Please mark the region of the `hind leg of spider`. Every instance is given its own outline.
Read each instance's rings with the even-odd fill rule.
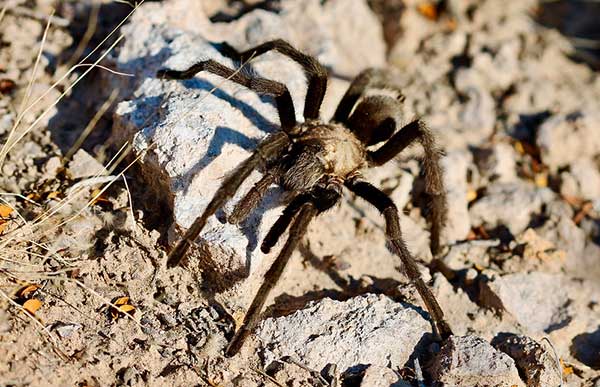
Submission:
[[[270,51],[274,50],[298,63],[303,69],[307,77],[308,85],[303,116],[307,119],[315,119],[319,118],[319,112],[325,93],[327,85],[327,71],[324,66],[319,63],[317,59],[300,51],[287,42],[281,39],[266,42],[238,53],[235,49],[226,43],[224,43],[227,49],[226,55],[239,60],[243,63],[254,57],[262,55]]]
[[[430,314],[433,321],[434,331],[442,340],[452,335],[451,329],[445,320],[443,312],[432,292],[422,278],[415,261],[407,248],[403,239],[400,226],[398,209],[390,198],[381,191],[369,183],[364,181],[357,180],[346,182],[347,187],[353,192],[375,206],[382,214],[386,221],[386,233],[392,252],[400,257],[406,274],[410,280],[414,283]]]
[[[230,224],[237,224],[247,218],[251,211],[257,207],[266,194],[269,187],[278,180],[281,174],[281,170],[277,167],[276,167],[264,173],[264,175],[236,205],[230,216],[227,219]]]
[[[265,139],[257,148],[252,155],[239,166],[223,182],[201,215],[197,218],[181,240],[177,244],[168,256],[167,265],[171,267],[177,266],[183,258],[189,248],[205,226],[208,219],[213,214],[228,200],[233,196],[243,182],[258,165],[278,154],[289,146],[289,138],[284,132],[276,132]]]
[[[157,78],[176,79],[189,79],[195,76],[199,71],[206,71],[227,79],[244,86],[251,90],[263,95],[269,95],[275,98],[276,105],[278,112],[282,129],[284,132],[288,133],[293,130],[296,124],[296,120],[295,111],[292,98],[286,86],[279,82],[259,77],[251,77],[221,64],[213,60],[207,60],[195,64],[186,70],[181,71],[168,69],[159,70],[157,73]]]
[[[311,203],[305,203],[301,208],[290,228],[289,236],[287,241],[283,248],[265,275],[264,280],[253,300],[246,314],[242,324],[233,337],[226,350],[226,356],[233,356],[238,352],[247,337],[257,322],[261,311],[270,292],[276,284],[297,245],[305,233],[310,222],[317,213],[316,207]]]
[[[441,231],[446,222],[447,216],[447,200],[443,180],[443,174],[440,162],[443,152],[437,147],[433,133],[428,129],[422,121],[418,120],[414,120],[395,133],[385,144],[375,151],[368,152],[368,158],[371,166],[377,166],[382,165],[391,160],[404,149],[416,140],[421,144],[424,150],[424,155],[423,162],[425,178],[425,191],[431,198],[431,205],[428,217],[431,224],[431,250],[434,255],[438,254],[441,246],[440,243]]]
[[[334,206],[341,197],[341,186],[336,185],[325,187],[319,187],[298,196],[287,206],[282,215],[272,227],[260,249],[265,252],[265,243],[269,246],[267,250],[275,244],[287,227],[291,223],[288,239],[277,257],[265,275],[264,281],[254,298],[247,312],[243,322],[226,350],[226,356],[233,356],[238,352],[246,338],[254,327],[259,317],[261,311],[269,294],[279,279],[292,253],[305,233],[310,222],[316,215]]]

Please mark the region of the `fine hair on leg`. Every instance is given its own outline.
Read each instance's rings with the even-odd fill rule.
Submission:
[[[157,72],[157,78],[176,79],[189,79],[195,76],[199,71],[206,71],[224,78],[244,86],[251,90],[263,95],[269,95],[275,98],[276,105],[281,123],[282,130],[287,133],[294,129],[296,122],[295,111],[292,98],[286,86],[279,82],[258,77],[251,77],[247,75],[223,65],[213,60],[207,60],[195,64],[186,70],[181,71],[169,69],[162,69]]]
[[[233,356],[238,352],[247,337],[256,324],[270,291],[274,288],[293,252],[306,231],[310,222],[317,213],[317,208],[309,202],[302,205],[292,225],[291,225],[288,239],[281,251],[265,275],[264,281],[257,292],[246,314],[241,326],[236,332],[232,340],[229,344],[226,350],[226,356]]]
[[[248,49],[242,52],[238,52],[228,44],[224,43],[227,52],[225,54],[233,59],[237,59],[242,63],[273,50],[293,60],[301,66],[307,78],[308,87],[305,102],[303,115],[305,119],[315,119],[319,118],[319,112],[326,90],[328,77],[326,68],[316,59],[309,55],[303,53],[284,40],[279,39],[265,42],[259,45]]]
[[[277,242],[286,230],[304,204],[310,202],[313,198],[308,194],[302,194],[297,196],[287,205],[282,214],[276,221],[269,230],[266,236],[265,236],[261,245],[261,251],[266,254],[270,252],[271,249]]]
[[[345,94],[339,103],[333,118],[333,121],[342,123],[346,122],[356,103],[363,94],[370,88],[384,88],[389,89],[392,84],[390,75],[388,71],[382,69],[370,68],[363,71],[355,77]],[[401,90],[394,88],[399,94]]]
[[[443,312],[436,299],[430,289],[423,280],[417,265],[414,259],[407,248],[403,239],[400,226],[398,209],[390,198],[384,193],[369,183],[365,181],[356,180],[347,182],[347,186],[350,190],[376,207],[384,217],[386,221],[386,233],[392,252],[401,258],[405,273],[411,281],[415,285],[429,312],[433,321],[433,325],[438,335],[443,339],[448,337],[453,333],[445,320]]]
[[[197,218],[181,240],[177,244],[168,256],[167,265],[171,267],[177,266],[185,255],[190,246],[192,245],[206,224],[207,220],[211,216],[228,200],[233,196],[243,182],[258,165],[278,154],[289,145],[289,138],[284,132],[276,132],[261,142],[253,154],[234,170],[223,182],[201,215]]]
[[[253,211],[260,203],[266,194],[268,189],[281,175],[281,170],[279,167],[275,167],[265,173],[264,175],[236,205],[230,216],[228,217],[227,221],[232,224],[237,224],[247,218],[251,211]]]
[[[383,165],[392,159],[416,140],[421,144],[424,151],[423,163],[425,179],[425,191],[431,198],[428,217],[431,224],[431,250],[434,255],[438,254],[441,246],[440,241],[441,231],[446,223],[447,217],[447,200],[443,180],[443,174],[440,160],[443,154],[440,148],[436,144],[434,135],[426,126],[422,121],[417,119],[412,121],[397,132],[382,146],[375,151],[368,151],[369,163],[374,166]]]

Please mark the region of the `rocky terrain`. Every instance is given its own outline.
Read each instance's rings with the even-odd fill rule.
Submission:
[[[566,24],[574,10],[532,1],[447,1],[439,4],[413,0],[161,1],[132,6],[122,2],[14,1],[0,6],[0,143],[0,306],[0,386],[164,386],[596,386],[600,383],[600,80],[590,51],[583,55],[571,35],[583,31],[593,6],[574,33]],[[369,66],[389,69],[391,88],[402,90],[403,106],[399,124],[422,116],[442,146],[449,213],[441,254],[431,255],[420,147],[413,147],[385,166],[364,172],[368,180],[388,193],[401,210],[403,234],[456,334],[440,344],[433,339],[428,313],[395,256],[387,250],[383,222],[377,210],[348,192],[341,204],[314,221],[271,296],[261,322],[238,355],[228,359],[223,352],[282,243],[265,256],[257,247],[289,198],[274,185],[263,204],[240,226],[224,222],[236,203],[264,171],[255,171],[233,200],[213,217],[181,267],[166,268],[166,252],[202,211],[226,175],[251,153],[263,137],[279,129],[273,100],[204,72],[185,82],[156,78],[157,69],[183,69],[208,57],[233,67],[222,42],[241,50],[278,37],[286,40],[326,65],[330,78],[321,116],[328,120],[353,77]],[[306,92],[303,70],[285,57],[272,53],[244,62],[242,71],[285,82],[290,90],[300,121]],[[561,19],[560,32],[551,28],[553,17]]]

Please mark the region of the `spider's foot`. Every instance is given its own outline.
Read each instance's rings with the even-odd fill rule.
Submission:
[[[167,267],[174,267],[178,266],[188,250],[191,245],[190,241],[186,239],[181,239],[177,244],[173,250],[169,254],[167,260]]]
[[[434,325],[436,330],[435,335],[439,341],[443,342],[447,340],[450,336],[453,336],[453,333],[448,323],[444,320],[435,323]]]
[[[236,355],[239,351],[243,345],[245,340],[250,333],[250,332],[246,327],[242,326],[235,334],[231,341],[228,345],[225,352],[225,357],[232,357]]]

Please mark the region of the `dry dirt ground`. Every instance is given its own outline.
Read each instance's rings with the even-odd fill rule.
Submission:
[[[148,2],[135,11],[125,2],[87,1],[12,0],[0,5],[0,386],[304,386],[472,385],[599,386],[600,380],[600,78],[597,73],[598,9],[584,1],[579,9],[568,2],[445,1],[446,7],[423,1],[366,0],[356,20],[364,20],[362,36],[376,33],[377,42],[351,37],[356,24],[344,24],[343,1],[305,1],[328,34],[321,40],[309,17],[301,18],[294,1],[203,1],[190,5],[180,1]],[[341,206],[314,223],[271,298],[263,323],[239,355],[229,360],[222,353],[268,262],[254,261],[256,246],[243,239],[255,268],[229,290],[213,284],[223,272],[191,260],[184,267],[166,269],[166,250],[176,235],[177,210],[184,207],[170,181],[157,184],[152,174],[165,172],[138,148],[126,146],[135,131],[160,125],[167,115],[156,113],[155,123],[127,111],[159,86],[142,82],[142,76],[159,64],[150,57],[157,43],[177,52],[172,40],[159,41],[153,27],[187,40],[211,41],[208,31],[233,34],[241,45],[270,34],[277,23],[292,23],[286,38],[327,62],[332,78],[325,108],[328,112],[365,61],[396,72],[410,114],[422,116],[438,136],[443,149],[451,217],[446,231],[444,252],[433,258],[428,250],[427,211],[418,152],[411,152],[396,163],[367,175],[402,207],[406,238],[458,336],[440,347],[427,333],[411,342],[396,335],[428,328],[420,299],[387,250],[378,213],[348,194]],[[375,321],[373,342],[357,334],[356,343],[344,342],[344,330],[359,331]],[[215,93],[232,110],[238,97],[252,113],[262,101]],[[404,331],[382,330],[392,313],[406,317]],[[239,160],[255,143],[253,138],[239,148],[220,146]],[[207,241],[232,250],[234,241]],[[217,183],[188,180],[202,189]],[[124,19],[132,24],[112,33]],[[177,105],[165,96],[162,107]]]

